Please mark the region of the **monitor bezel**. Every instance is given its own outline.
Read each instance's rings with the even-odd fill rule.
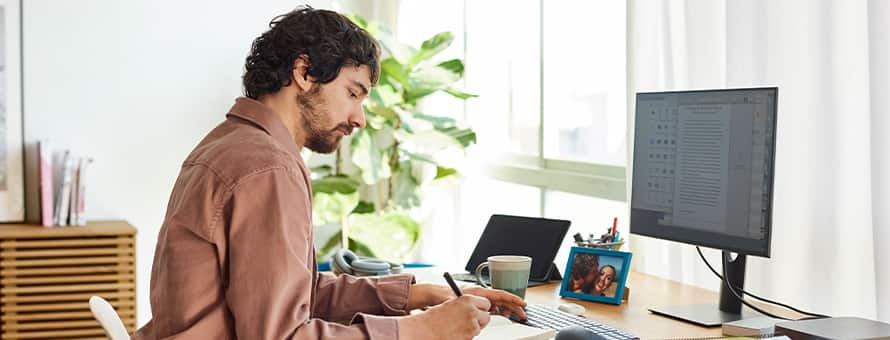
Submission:
[[[778,120],[778,86],[769,86],[767,87],[735,88],[725,89],[706,89],[670,91],[636,92],[634,106],[634,118],[633,153],[630,158],[631,168],[631,174],[629,188],[633,185],[634,159],[633,155],[638,151],[636,141],[637,112],[640,95],[677,94],[716,92],[736,92],[765,90],[772,91],[774,96],[773,110],[772,158],[769,167],[770,175],[769,202],[769,212],[766,217],[766,225],[765,246],[762,251],[737,247],[708,241],[710,236],[718,235],[725,236],[721,234],[708,232],[695,229],[674,226],[671,228],[681,228],[690,231],[700,237],[696,240],[685,239],[673,236],[670,232],[659,233],[648,230],[640,230],[640,227],[636,227],[633,219],[634,191],[630,190],[631,199],[628,207],[630,232],[633,234],[700,246],[729,251],[741,254],[770,258],[771,250],[772,224],[775,198],[774,197],[776,172],[776,143]]]

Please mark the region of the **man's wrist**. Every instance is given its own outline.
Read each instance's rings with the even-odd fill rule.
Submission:
[[[410,287],[408,305],[411,310],[430,306],[437,305],[447,300],[448,298],[453,296],[453,294],[446,286],[431,284],[415,284]]]

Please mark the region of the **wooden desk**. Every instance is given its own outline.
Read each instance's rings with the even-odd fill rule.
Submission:
[[[560,283],[556,282],[551,284],[534,287],[527,290],[526,299],[529,303],[555,306],[565,302],[578,303],[586,308],[586,317],[604,324],[627,331],[643,339],[660,339],[722,336],[721,327],[707,328],[650,313],[648,308],[657,306],[712,303],[716,306],[719,301],[718,293],[708,290],[632,271],[627,283],[630,288],[630,299],[619,305],[613,305],[559,297]],[[443,284],[442,270],[437,268],[425,268],[409,270],[416,275],[417,282],[425,282]]]
[[[585,306],[587,318],[627,331],[643,339],[662,339],[669,338],[718,336],[722,335],[720,327],[708,328],[698,326],[650,313],[648,308],[657,306],[708,303],[716,304],[720,298],[716,292],[632,271],[627,283],[630,288],[630,299],[619,305],[615,305],[572,299],[564,299],[559,296],[560,282],[531,288],[527,292],[526,301],[530,303],[549,305],[557,305],[564,302],[572,302]]]

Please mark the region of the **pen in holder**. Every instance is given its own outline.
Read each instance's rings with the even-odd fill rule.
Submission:
[[[580,247],[593,248],[606,249],[615,250],[619,250],[624,244],[626,240],[622,239],[616,242],[594,242],[582,241],[580,242],[576,241],[575,244]]]
[[[592,234],[586,239],[583,238],[580,233],[576,233],[573,237],[576,245],[580,247],[604,249],[619,250],[625,242],[625,240],[619,237],[618,233],[613,234],[608,232],[596,239]]]

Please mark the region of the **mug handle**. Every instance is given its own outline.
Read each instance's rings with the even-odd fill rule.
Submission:
[[[490,288],[490,286],[486,284],[484,280],[482,278],[482,271],[487,267],[489,267],[489,262],[486,261],[478,265],[475,271],[475,276],[478,284],[485,288]]]

